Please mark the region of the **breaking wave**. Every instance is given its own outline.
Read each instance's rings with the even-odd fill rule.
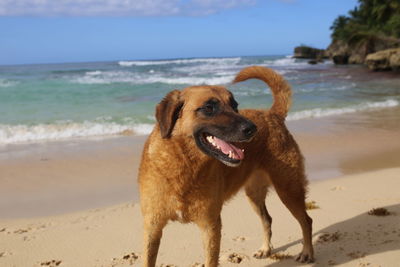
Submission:
[[[7,144],[38,141],[59,140],[73,138],[86,137],[119,135],[123,134],[144,135],[149,134],[153,128],[153,124],[142,123],[126,125],[115,123],[101,123],[88,121],[81,123],[76,123],[72,122],[51,124],[40,124],[31,126],[23,125],[0,125],[0,144]]]
[[[141,66],[158,65],[175,64],[186,64],[201,63],[234,64],[238,63],[241,59],[240,57],[235,57],[231,58],[203,58],[183,59],[165,60],[143,61],[119,61],[118,63],[119,65],[124,67]]]
[[[386,108],[394,107],[399,106],[399,101],[392,99],[387,99],[389,100],[378,102],[368,102],[352,106],[340,108],[318,108],[290,113],[287,118],[289,120],[297,120],[311,118],[317,118],[330,116],[335,115],[340,115],[350,113]]]
[[[105,120],[100,119],[95,121],[86,121],[81,123],[66,121],[50,124],[41,124],[29,126],[27,125],[0,125],[0,144],[7,144],[28,142],[54,140],[60,140],[72,138],[86,137],[119,135],[123,134],[142,135],[147,135],[153,130],[154,123],[135,123],[129,118],[122,120],[127,124],[106,121],[111,119],[106,117]],[[399,101],[392,99],[379,102],[369,102],[348,107],[340,108],[329,108],[325,109],[321,108],[300,111],[289,114],[288,120],[298,120],[310,118],[316,118],[349,113],[387,108],[399,106]],[[155,120],[151,115],[150,120]]]
[[[13,81],[5,79],[0,79],[0,88],[16,86],[15,85],[19,83],[17,81]]]
[[[225,84],[231,82],[235,75],[217,75],[212,77],[186,76],[178,76],[174,77],[163,75],[159,73],[144,74],[121,71],[90,71],[92,72],[87,72],[82,76],[75,77],[70,80],[74,83],[85,84],[107,84],[120,83],[143,84],[161,83],[170,84],[188,84],[192,85],[211,84]]]

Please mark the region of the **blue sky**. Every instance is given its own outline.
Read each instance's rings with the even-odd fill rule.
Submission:
[[[0,65],[15,64],[104,61],[139,59],[156,59],[190,57],[237,56],[254,55],[287,55],[292,53],[295,46],[303,44],[325,49],[330,43],[330,32],[329,28],[336,17],[345,14],[357,5],[357,0],[117,0],[1,0],[0,5]]]

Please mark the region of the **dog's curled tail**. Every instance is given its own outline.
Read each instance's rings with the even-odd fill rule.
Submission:
[[[259,66],[250,66],[240,71],[236,76],[233,83],[241,82],[250,79],[255,78],[264,81],[270,88],[273,94],[274,101],[270,111],[281,116],[285,118],[287,114],[291,104],[291,90],[289,85],[280,74],[277,73],[272,69]]]

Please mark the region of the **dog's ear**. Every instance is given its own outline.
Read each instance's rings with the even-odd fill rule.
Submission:
[[[177,119],[179,118],[179,114],[181,109],[183,105],[183,101],[180,96],[180,90],[173,90],[166,95],[163,99],[156,107],[156,118],[160,128],[162,138],[169,138]]]

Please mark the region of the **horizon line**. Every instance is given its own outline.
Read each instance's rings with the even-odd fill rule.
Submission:
[[[54,62],[50,62],[28,63],[24,63],[4,64],[0,63],[0,67],[14,66],[29,65],[51,65],[70,64],[74,64],[78,63],[82,64],[87,63],[106,63],[126,61],[158,61],[169,60],[192,59],[198,59],[219,58],[223,58],[246,57],[250,57],[273,56],[294,56],[294,52],[289,55],[288,53],[282,53],[280,54],[269,54],[247,55],[242,55],[220,56],[203,56],[195,57],[197,56],[189,57],[181,57],[167,58],[169,57],[163,58],[151,59],[147,58],[139,59],[126,59],[104,60],[82,61],[74,61]]]

